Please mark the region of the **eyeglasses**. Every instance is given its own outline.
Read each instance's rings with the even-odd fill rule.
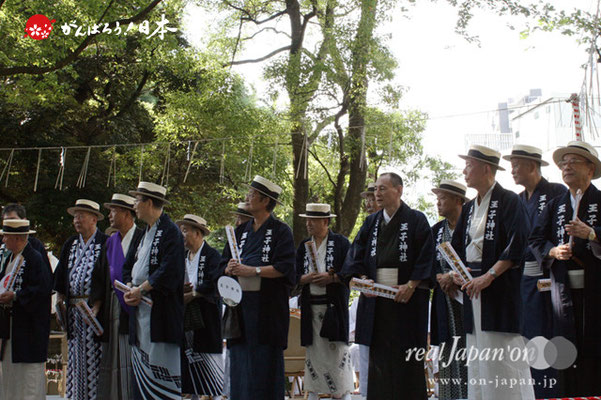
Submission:
[[[561,161],[558,163],[558,167],[563,170],[564,169],[568,166],[571,168],[578,164],[590,163],[590,162],[585,160],[581,160],[571,159],[573,160]]]

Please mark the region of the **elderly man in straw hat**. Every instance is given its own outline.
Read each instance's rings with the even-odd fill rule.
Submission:
[[[454,350],[465,349],[465,332],[463,324],[463,305],[457,300],[457,296],[461,296],[458,286],[454,283],[452,269],[448,263],[437,253],[433,261],[432,272],[435,284],[432,300],[431,315],[431,344],[441,346],[441,350],[438,357],[439,373],[439,389],[438,396],[440,400],[467,398],[467,369],[464,362],[452,358]],[[463,184],[450,180],[443,180],[432,191],[437,197],[437,205],[439,216],[445,218],[432,227],[432,232],[436,245],[445,242],[450,242],[461,213],[463,204],[469,200],[466,196],[466,188]]]
[[[224,378],[224,362],[222,354],[223,345],[221,330],[221,301],[216,289],[216,281],[218,277],[221,257],[218,251],[211,247],[205,240],[210,233],[205,219],[193,214],[186,214],[183,219],[176,221],[182,233],[186,250],[186,274],[184,286],[184,302],[185,306],[184,323],[185,338],[182,354],[182,371],[183,393],[190,394],[195,398],[199,396],[207,396],[218,400],[223,392]]]
[[[2,207],[2,219],[27,219],[25,206],[15,203],[11,203]],[[43,243],[33,235],[29,235],[28,240],[31,246],[41,254],[43,260],[52,275],[52,270],[49,259],[48,254],[45,247]],[[0,247],[0,266],[2,262],[2,250],[4,247],[4,243]]]
[[[356,342],[370,346],[368,386],[367,400],[427,399],[423,358],[413,356],[406,351],[421,349],[425,351],[427,343],[428,307],[429,291],[427,283],[430,279],[434,247],[430,227],[424,214],[411,208],[401,200],[403,185],[400,171],[395,168],[386,168],[380,174],[376,183],[375,199],[383,209],[370,215],[365,221],[355,239],[344,265],[341,275],[347,279],[364,276],[382,284],[395,287],[398,291],[394,299],[361,295],[357,313]]]
[[[564,185],[548,182],[541,174],[541,167],[549,165],[542,157],[542,150],[534,146],[515,144],[511,153],[502,158],[511,162],[511,172],[516,184],[524,186],[525,190],[518,195],[524,204],[530,225],[534,227],[536,220],[550,200],[567,192]],[[543,336],[549,339],[552,337],[552,309],[550,292],[539,292],[537,283],[540,279],[549,278],[549,273],[548,269],[543,270],[528,246],[524,255],[524,264],[521,285],[522,315],[522,335],[528,339],[539,336]],[[549,398],[557,396],[557,385],[544,384],[552,379],[557,380],[557,371],[552,369],[543,369],[531,368],[531,373],[536,382],[534,389],[537,398]]]
[[[237,204],[237,209],[231,212],[235,215],[236,215],[235,227],[236,227],[249,221],[253,218],[251,214],[247,211],[245,202],[241,202]]]
[[[243,330],[242,337],[235,339],[228,339],[231,361],[230,373],[231,383],[231,398],[237,400],[278,400],[283,398],[285,387],[283,350],[287,345],[289,318],[289,305],[288,300],[291,287],[296,283],[294,262],[295,250],[291,229],[283,222],[275,218],[272,213],[279,199],[282,190],[280,186],[262,177],[257,175],[249,186],[246,202],[247,209],[253,216],[252,220],[237,227],[235,232],[241,255],[241,264],[232,258],[229,246],[224,247],[220,268],[223,273],[237,278],[243,290],[243,295],[240,305]]]
[[[329,223],[336,215],[331,213],[329,204],[308,203],[305,212],[299,216],[306,218],[306,227],[310,237],[301,242],[296,253],[296,268],[298,280],[303,287],[300,299],[301,309],[301,345],[307,347],[304,387],[309,393],[309,400],[317,400],[320,393],[326,393],[335,398],[350,399],[350,392],[354,389],[349,347],[348,343],[349,325],[348,305],[349,291],[336,274],[340,272],[350,245],[349,241],[345,237],[330,230]],[[315,251],[307,251],[307,245]]]
[[[110,202],[104,203],[104,207],[110,209],[109,216],[110,226],[116,230],[106,241],[92,274],[92,286],[90,296],[90,302],[93,306],[93,311],[98,317],[105,331],[100,339],[104,344],[99,381],[98,399],[131,398],[133,392],[132,387],[132,376],[133,372],[130,357],[131,349],[128,342],[129,308],[124,301],[122,292],[114,289],[114,280],[123,281],[122,272],[124,262],[128,255],[135,253],[144,231],[135,225],[134,197],[116,193],[112,197]]]
[[[0,320],[0,336],[2,340],[2,367],[1,398],[6,399],[45,400],[45,364],[47,356],[50,326],[50,309],[52,282],[52,277],[40,254],[28,242],[28,235],[36,232],[31,230],[29,221],[25,219],[4,219],[2,227],[3,242],[11,253],[10,257],[0,275],[1,282],[0,307],[8,308],[12,311]]]
[[[67,397],[76,400],[96,399],[98,391],[98,381],[102,352],[101,345],[95,336],[94,331],[84,320],[81,314],[75,306],[80,301],[88,302],[91,291],[92,273],[107,237],[104,233],[97,229],[97,221],[104,219],[98,203],[85,199],[78,199],[73,207],[68,208],[67,212],[73,216],[73,223],[77,234],[72,236],[64,243],[55,272],[55,277],[54,287],[58,294],[57,299],[59,305],[67,319],[66,324],[68,340]]]
[[[471,270],[473,280],[461,287],[466,290],[463,297],[464,309],[464,325],[467,335],[466,351],[479,354],[479,358],[468,364],[468,377],[471,383],[468,387],[468,399],[534,399],[534,395],[528,363],[522,358],[514,362],[510,357],[486,357],[487,352],[500,351],[510,352],[514,349],[523,350],[525,343],[520,333],[520,287],[521,275],[520,264],[526,247],[527,236],[530,228],[524,207],[517,194],[502,188],[495,180],[497,170],[505,170],[499,166],[500,153],[485,146],[472,145],[466,155],[460,155],[466,161],[463,173],[468,187],[476,189],[477,197],[465,204],[453,235],[452,244],[461,258]],[[499,379],[499,384],[489,384],[491,380]]]
[[[575,140],[556,150],[553,155],[554,162],[561,169],[563,180],[569,188],[568,192],[550,201],[538,219],[529,239],[531,249],[542,266],[550,270],[552,282],[551,294],[553,306],[553,319],[554,335],[568,339],[572,343],[556,342],[559,358],[550,366],[560,369],[560,392],[558,396],[595,395],[601,393],[601,320],[597,317],[601,306],[599,291],[601,284],[600,238],[601,234],[601,193],[590,181],[601,177],[601,164],[596,151],[589,143]]]
[[[181,399],[181,374],[180,349],[183,339],[183,288],[185,269],[185,250],[180,230],[163,210],[166,200],[167,188],[150,182],[140,182],[136,190],[132,190],[128,193],[135,196],[134,209],[138,218],[147,224],[144,235],[135,253],[127,257],[123,269],[123,278],[125,283],[131,286],[131,290],[124,295],[125,303],[131,308],[129,330],[132,362],[134,373],[134,399]],[[142,301],[143,295],[152,299],[152,306]]]
[[[366,191],[361,192],[361,196],[364,200],[365,210],[368,214],[374,213],[380,210],[380,208],[377,203],[375,199],[375,190],[376,186],[375,182],[369,182]]]

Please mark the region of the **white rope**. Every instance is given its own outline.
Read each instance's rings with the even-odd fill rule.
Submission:
[[[57,177],[55,184],[55,189],[58,189],[57,188],[62,191],[63,180],[66,161],[67,149],[66,147],[63,147],[60,154],[59,159],[59,169]]]
[[[273,159],[273,164],[272,179],[275,179],[276,175],[277,158],[278,146],[278,136],[276,136],[276,142],[275,140]]]
[[[0,182],[4,176],[4,175],[6,171],[6,176],[5,187],[8,187],[8,183],[9,179],[10,171],[14,154],[14,150],[11,150],[4,169],[3,170],[1,175],[0,176]]]
[[[253,158],[254,140],[254,136],[253,138],[250,147],[249,151],[249,155],[247,161],[246,169],[245,174],[245,181],[249,181],[252,177],[252,166]]]
[[[183,183],[186,183],[190,170],[194,157],[196,150],[197,147],[199,142],[195,142],[193,149],[190,156],[189,157],[189,162],[186,171],[183,181]]]
[[[301,149],[296,171],[295,176],[295,178],[298,178],[300,172],[301,164],[305,165],[305,174],[306,172],[306,166],[303,161],[303,157],[304,157],[306,153],[307,141],[307,135],[305,134],[303,138],[303,143]],[[302,175],[305,176],[305,175],[306,174]]]
[[[224,182],[225,159],[225,140],[222,144],[222,152],[220,164],[219,181],[220,184],[223,184]]]
[[[41,161],[42,149],[39,149],[38,152],[38,157],[36,170],[36,174],[34,184],[34,189],[33,187],[34,192],[37,192],[38,178],[39,178],[40,166]]]
[[[142,180],[143,159],[144,149],[144,145],[141,145],[140,156],[139,176],[139,180],[137,181],[141,182]]]
[[[85,187],[85,182],[86,180],[89,161],[90,158],[91,148],[88,148],[87,152],[82,165],[76,186],[77,187],[81,188]]]
[[[113,178],[113,186],[116,186],[116,147],[114,147],[113,150],[112,156],[109,168],[109,172],[108,174],[106,187],[109,187],[111,178],[111,174]]]
[[[168,186],[167,185],[168,177],[169,173],[170,155],[170,148],[171,148],[170,144],[168,144],[167,149],[167,154],[165,158],[162,175],[161,176],[161,186]],[[165,181],[165,185],[164,184]]]

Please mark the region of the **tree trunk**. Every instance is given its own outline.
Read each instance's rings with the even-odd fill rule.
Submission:
[[[304,146],[304,136],[301,129],[297,129],[292,135],[293,158],[294,162],[293,175],[294,192],[293,209],[293,233],[295,244],[299,244],[307,235],[304,219],[298,215],[304,213],[308,196],[309,188],[308,180],[304,172],[305,155]]]
[[[367,166],[363,161],[365,156],[362,142],[365,130],[365,113],[368,85],[368,68],[373,40],[373,33],[375,25],[375,17],[378,0],[363,0],[361,4],[361,16],[352,53],[352,68],[351,85],[349,97],[349,129],[345,144],[348,149],[349,169],[350,176],[349,183],[340,212],[338,224],[340,233],[346,236],[351,234],[361,207],[361,198],[360,194],[365,188],[367,172]]]

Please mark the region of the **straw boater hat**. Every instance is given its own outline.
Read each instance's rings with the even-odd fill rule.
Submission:
[[[244,202],[240,202],[239,204],[238,202],[237,208],[235,211],[231,211],[231,213],[236,214],[247,217],[252,218],[253,218],[252,214],[249,213],[246,209],[246,203]]]
[[[299,214],[300,217],[309,218],[332,218],[337,216],[331,213],[331,208],[329,204],[315,203],[307,203],[306,206],[306,210],[305,214]]]
[[[459,155],[460,158],[465,159],[473,159],[487,163],[494,166],[499,170],[504,171],[505,169],[499,166],[501,154],[495,150],[492,149],[485,146],[477,145],[471,145],[467,155]]]
[[[166,204],[170,204],[166,199],[166,194],[167,190],[165,187],[149,182],[140,181],[136,190],[130,190],[129,193],[131,195],[141,195],[153,198],[161,201]]]
[[[207,224],[206,220],[196,215],[190,214],[186,214],[182,220],[175,221],[178,226],[183,224],[191,226],[200,229],[203,233],[204,236],[208,236],[210,234],[210,230],[206,226]]]
[[[282,204],[278,199],[278,198],[282,191],[282,188],[274,183],[258,175],[256,175],[250,185],[243,184],[254,189],[260,192],[266,196],[276,201],[277,203]]]
[[[376,186],[375,182],[370,182],[369,184],[368,182],[367,190],[363,192],[361,192],[361,197],[365,197],[368,195],[374,195]]]
[[[99,204],[93,201],[85,199],[78,199],[73,207],[68,208],[67,211],[70,215],[74,216],[75,212],[79,211],[83,211],[91,213],[97,216],[99,221],[104,219],[104,215],[100,212],[100,208]]]
[[[431,189],[434,194],[438,194],[440,192],[448,193],[460,197],[465,201],[469,201],[469,199],[466,195],[466,190],[467,190],[466,186],[458,182],[450,180],[442,180],[438,187]]]
[[[510,162],[512,158],[522,158],[531,160],[539,162],[542,166],[546,166],[550,164],[542,159],[542,150],[538,147],[520,144],[515,144],[512,149],[511,154],[503,156],[503,160],[504,159]]]
[[[134,208],[135,198],[127,195],[114,193],[112,197],[111,201],[103,204],[105,208],[120,207],[131,211],[135,211]]]
[[[2,228],[0,231],[0,235],[24,235],[36,233],[36,231],[30,229],[30,221],[26,219],[5,219],[2,223]]]
[[[553,160],[558,166],[561,161],[564,155],[569,154],[576,154],[581,156],[592,162],[595,166],[595,171],[593,177],[595,179],[601,177],[601,162],[598,157],[598,153],[597,152],[592,145],[582,141],[571,141],[565,147],[561,147],[553,152]]]

